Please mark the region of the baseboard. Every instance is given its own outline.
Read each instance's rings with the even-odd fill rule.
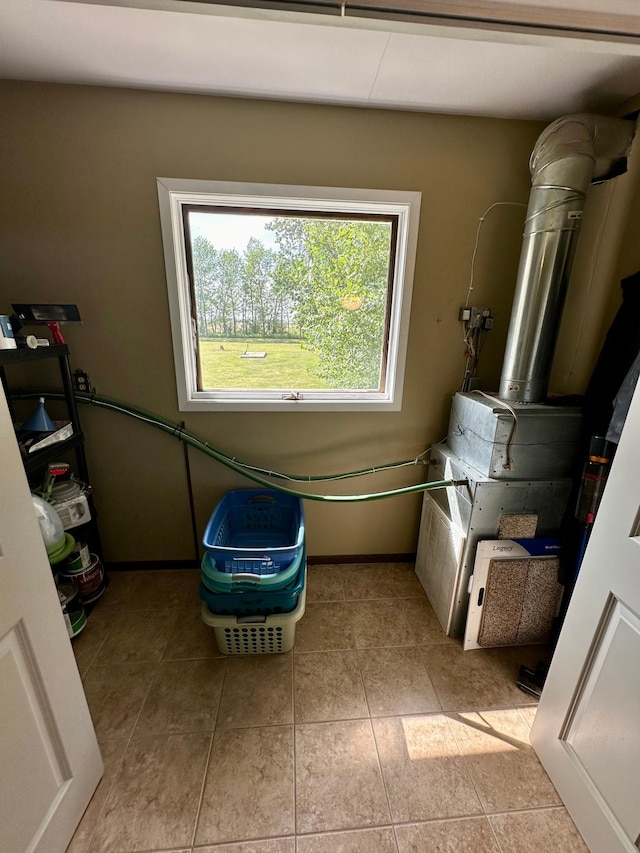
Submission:
[[[170,569],[175,570],[199,568],[201,563],[193,559],[186,559],[184,560],[166,560],[144,561],[129,561],[107,562],[104,564],[107,571],[129,571]]]
[[[327,555],[313,556],[307,555],[307,565],[330,564],[376,563],[386,563],[415,562],[416,553],[404,553],[402,554],[383,554],[339,555]]]
[[[398,554],[334,555],[307,556],[308,565],[371,563],[388,563],[415,562],[415,553]],[[129,561],[108,562],[104,564],[108,572],[113,571],[165,570],[170,569],[174,570],[200,568],[200,562],[193,559],[179,560]]]

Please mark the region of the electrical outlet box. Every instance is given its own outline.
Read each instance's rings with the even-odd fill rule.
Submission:
[[[468,329],[476,329],[483,328],[488,329],[492,327],[487,322],[491,316],[491,309],[487,307],[461,307],[459,310],[459,321],[464,322]]]
[[[93,390],[90,379],[87,373],[81,369],[75,369],[73,376],[73,381],[76,390],[82,393],[93,393]]]
[[[469,328],[473,329],[482,328],[484,320],[489,317],[491,313],[489,308],[485,307],[471,307],[471,316],[467,324]]]

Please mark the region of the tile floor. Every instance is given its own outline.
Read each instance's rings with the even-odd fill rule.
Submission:
[[[527,740],[536,705],[514,685],[520,663],[536,664],[540,648],[462,651],[459,643],[445,637],[409,564],[316,565],[309,569],[306,615],[298,625],[294,652],[284,655],[223,657],[218,653],[212,631],[200,621],[196,570],[112,573],[111,584],[73,645],[105,762],[105,774],[69,847],[67,853],[131,853],[144,850],[177,853],[483,853],[577,853],[587,850]]]

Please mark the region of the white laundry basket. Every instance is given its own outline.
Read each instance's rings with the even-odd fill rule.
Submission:
[[[214,628],[215,637],[220,651],[224,654],[268,654],[289,652],[294,646],[296,623],[304,616],[306,595],[306,576],[305,583],[296,607],[292,612],[265,616],[255,615],[241,617],[212,614],[206,602],[202,602],[201,615],[204,623]]]

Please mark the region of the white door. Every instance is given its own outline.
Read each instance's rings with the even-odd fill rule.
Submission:
[[[33,505],[4,395],[0,393],[0,849],[4,853],[60,853],[64,852],[102,774],[103,765]]]
[[[640,581],[640,386],[633,400],[542,696],[530,740],[592,853],[637,853],[640,846]]]

